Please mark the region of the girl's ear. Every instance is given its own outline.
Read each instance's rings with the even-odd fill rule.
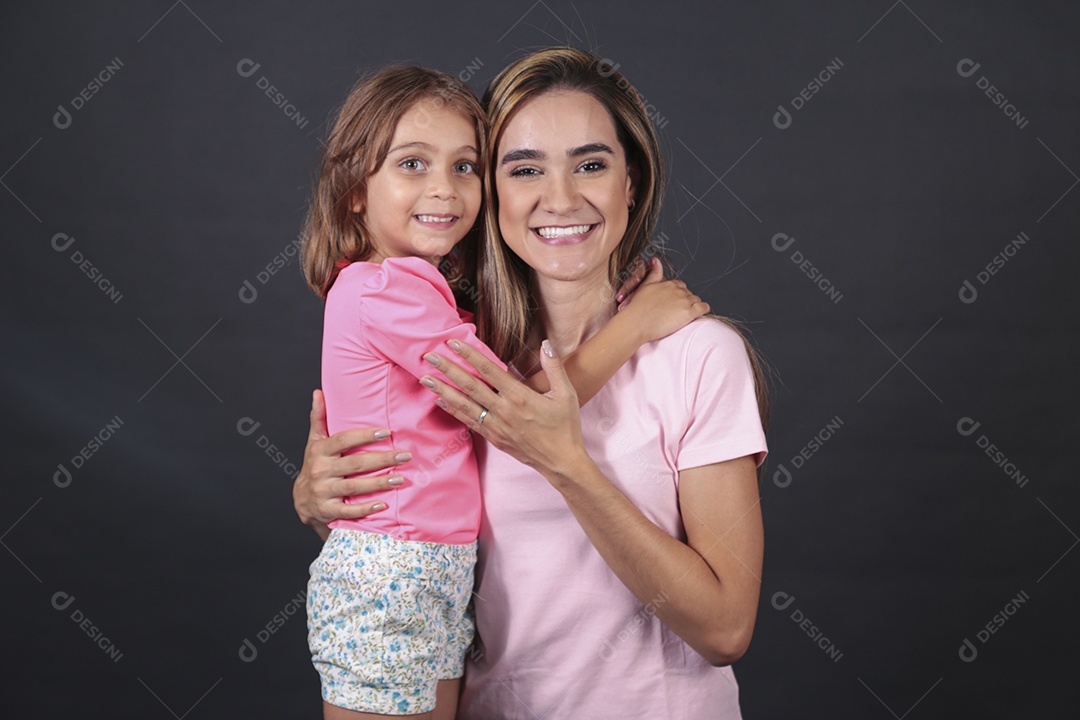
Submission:
[[[353,192],[350,197],[350,211],[357,214],[362,214],[364,211],[364,200],[360,192]]]

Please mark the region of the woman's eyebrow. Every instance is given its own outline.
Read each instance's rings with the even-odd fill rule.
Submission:
[[[574,158],[584,155],[596,153],[602,153],[615,154],[610,146],[604,143],[597,142],[588,144],[572,149],[567,152],[568,157]]]
[[[522,160],[542,160],[546,159],[546,154],[541,151],[533,149],[516,149],[506,153],[502,158],[500,162],[501,165]]]
[[[545,153],[539,150],[531,149],[515,149],[505,154],[502,158],[500,164],[506,164],[512,162],[523,160],[545,160],[547,157]],[[595,153],[607,153],[613,155],[615,154],[611,147],[604,143],[597,142],[595,143],[590,143],[571,149],[567,151],[567,156],[572,158]]]

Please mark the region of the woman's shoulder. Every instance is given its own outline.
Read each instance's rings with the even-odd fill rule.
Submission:
[[[664,351],[678,354],[684,357],[711,354],[735,358],[747,356],[743,333],[726,320],[715,316],[707,316],[696,319],[657,343]]]

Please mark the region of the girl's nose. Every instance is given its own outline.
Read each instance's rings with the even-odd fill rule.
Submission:
[[[454,181],[453,173],[448,169],[440,171],[436,171],[430,174],[430,182],[428,190],[429,195],[441,199],[451,199],[457,196],[457,191],[456,184]]]

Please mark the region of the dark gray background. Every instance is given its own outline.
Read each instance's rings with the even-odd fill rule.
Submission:
[[[1075,468],[1076,267],[1079,191],[1080,6],[1073,2],[622,3],[512,2],[473,7],[460,3],[221,3],[164,1],[120,4],[51,3],[3,10],[0,215],[13,258],[2,282],[5,493],[0,527],[5,669],[0,704],[6,717],[317,717],[319,684],[307,656],[302,595],[318,538],[295,519],[289,490],[303,451],[310,391],[318,384],[321,308],[288,255],[303,216],[319,139],[358,72],[392,61],[411,61],[461,74],[477,91],[522,50],[568,42],[615,61],[655,108],[673,180],[662,225],[683,275],[719,311],[745,321],[777,373],[771,454],[761,480],[768,553],[757,630],[750,652],[736,665],[746,717],[1060,717],[1078,704],[1075,601],[1080,517]],[[985,285],[977,276],[1022,231],[1029,239]],[[996,86],[1026,120],[1020,128],[979,89],[980,77]],[[791,259],[796,250],[843,295],[834,302]],[[80,110],[71,101],[110,63],[120,68]],[[830,62],[839,69],[799,110],[791,102]],[[71,258],[77,250],[121,296],[111,300]],[[830,422],[839,429],[797,469],[793,459]],[[79,468],[73,459],[111,422],[119,428]],[[1028,481],[1021,485],[979,447],[992,442]],[[304,120],[291,120],[258,86],[276,86]],[[981,641],[978,632],[1008,609],[1007,623]],[[537,717],[573,717],[573,708],[533,708]],[[798,622],[804,617],[829,641],[832,656]],[[974,303],[959,298],[965,279],[979,291]],[[781,104],[792,116],[785,130],[773,123]],[[971,663],[959,656],[966,638],[979,652]],[[981,423],[970,436],[957,431],[963,417]],[[61,104],[72,116],[66,129],[53,122]],[[965,58],[981,64],[968,78],[957,70]],[[277,258],[291,260],[279,273],[260,275]],[[245,58],[260,65],[249,77],[237,71]],[[258,294],[242,302],[245,281]]]

